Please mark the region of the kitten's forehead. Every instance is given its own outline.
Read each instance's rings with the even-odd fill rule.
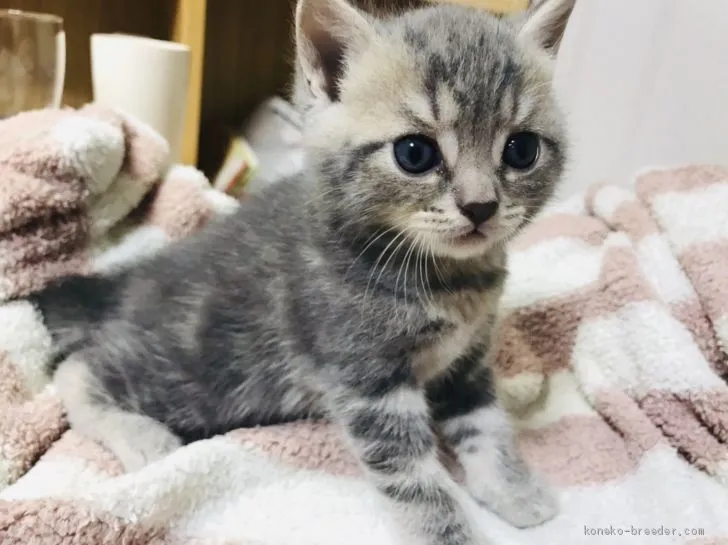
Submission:
[[[538,61],[529,57],[528,52],[518,41],[513,28],[496,17],[481,11],[451,6],[442,6],[412,12],[390,23],[394,36],[402,41],[411,58],[414,71],[418,76],[416,82],[420,95],[424,94],[430,114],[440,124],[458,123],[485,128],[484,124],[495,126],[517,123],[535,107],[533,96],[529,97],[529,92],[547,83],[548,74],[540,69]],[[423,117],[425,110],[420,101],[417,114]]]
[[[396,18],[379,22],[379,38],[352,63],[342,84],[342,107],[332,108],[324,124],[327,134],[336,134],[354,144],[388,140],[410,132],[440,135],[451,130],[461,149],[487,147],[507,130],[528,125],[530,129],[537,130],[550,123],[549,73],[544,68],[536,53],[532,54],[519,42],[511,25],[485,12],[454,6],[438,6],[410,12]],[[535,112],[539,118],[535,123],[521,124],[522,119]]]
[[[455,85],[460,85],[473,82],[473,76],[487,67],[501,72],[516,69],[517,51],[514,29],[494,16],[478,10],[454,6],[438,6],[411,12],[390,23],[400,27],[399,34],[417,55],[418,60],[425,63],[429,77]]]

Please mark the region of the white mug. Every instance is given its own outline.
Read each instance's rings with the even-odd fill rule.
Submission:
[[[92,34],[91,39],[91,65],[94,102],[117,108],[147,123],[162,135],[169,142],[171,162],[180,162],[190,70],[190,48],[178,43],[122,34]]]

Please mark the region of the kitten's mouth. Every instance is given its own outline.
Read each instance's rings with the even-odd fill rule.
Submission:
[[[471,228],[453,230],[445,233],[440,233],[438,246],[443,254],[458,259],[466,259],[484,253],[492,243],[492,236],[485,234],[479,230]]]
[[[482,243],[486,240],[486,236],[476,229],[471,230],[466,232],[455,236],[451,239],[451,243],[457,246],[468,246]]]

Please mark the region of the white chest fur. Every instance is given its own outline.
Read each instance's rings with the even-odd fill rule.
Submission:
[[[487,336],[492,325],[499,293],[458,293],[445,295],[435,303],[428,311],[431,321],[445,324],[442,333],[435,342],[422,349],[414,359],[414,368],[418,380],[422,385],[444,372],[477,341],[482,341],[479,336]]]

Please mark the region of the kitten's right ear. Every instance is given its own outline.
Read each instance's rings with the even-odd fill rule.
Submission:
[[[339,93],[339,84],[345,68],[345,58],[348,53],[364,47],[373,38],[374,29],[364,15],[344,0],[298,0],[296,11],[296,42],[299,77],[304,79],[296,85],[304,85],[315,100],[337,101]]]
[[[530,0],[528,9],[515,20],[520,20],[519,29],[519,34],[533,41],[550,54],[555,56],[561,43],[567,24],[577,0]]]

